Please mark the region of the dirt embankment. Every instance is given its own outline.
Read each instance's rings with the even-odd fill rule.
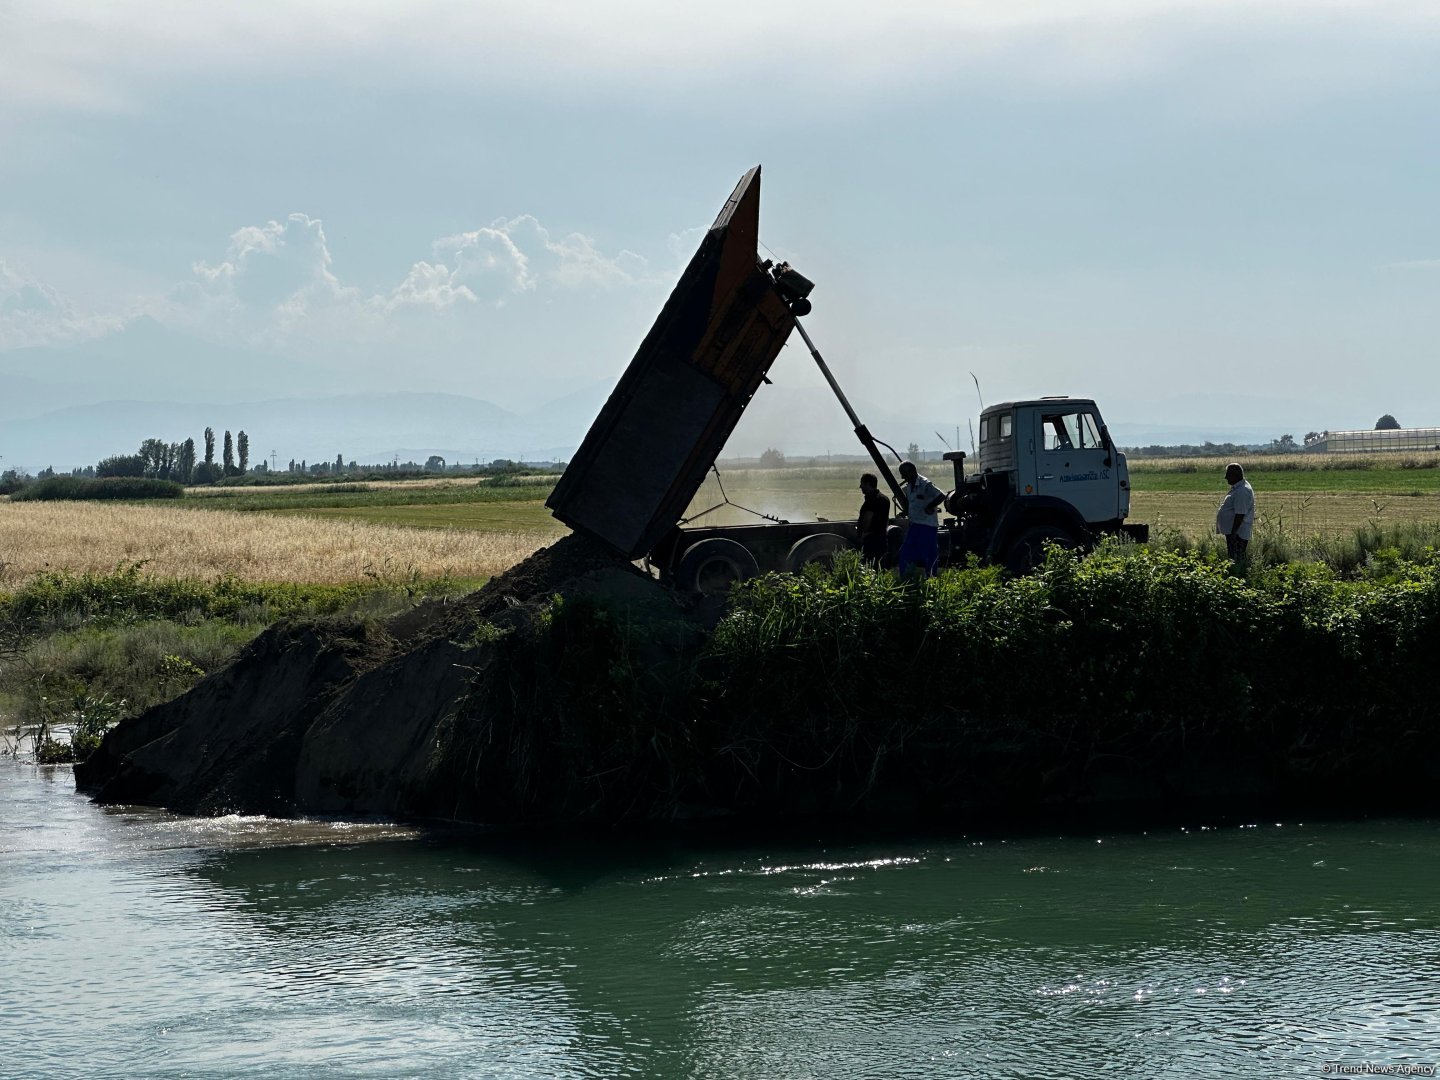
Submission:
[[[456,791],[440,743],[461,712],[475,710],[474,693],[499,657],[496,643],[531,629],[553,597],[602,597],[608,605],[641,617],[679,611],[676,600],[638,570],[595,542],[573,534],[542,550],[461,601],[427,603],[385,623],[345,619],[278,625],[261,634],[230,666],[209,676],[187,694],[116,726],[90,760],[76,767],[77,786],[102,802],[158,804],[183,813],[347,814],[395,817],[448,816],[457,804],[476,804]]]
[[[708,821],[772,830],[787,823],[1071,824],[1091,815],[1127,822],[1333,810],[1342,791],[1347,811],[1433,813],[1440,747],[1433,683],[1440,605],[1429,569],[1409,584],[1300,591],[1289,577],[1267,592],[1204,563],[1114,555],[1104,574],[1061,563],[1040,580],[992,589],[959,580],[920,592],[880,580],[851,591],[801,579],[758,581],[752,595],[692,604],[596,544],[577,535],[559,541],[459,602],[431,603],[384,623],[353,620],[279,624],[184,696],[116,726],[75,776],[103,802],[156,804],[187,813],[301,814],[442,820],[566,829]]]

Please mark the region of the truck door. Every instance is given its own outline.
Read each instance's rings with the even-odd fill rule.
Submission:
[[[1039,494],[1058,497],[1073,505],[1087,522],[1095,523],[1113,520],[1118,516],[1117,487],[1111,455],[1101,440],[1099,418],[1085,406],[1059,406],[1040,410],[1036,447],[1037,490]]]

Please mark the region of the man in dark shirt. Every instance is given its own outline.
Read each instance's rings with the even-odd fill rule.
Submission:
[[[860,478],[860,488],[863,498],[857,523],[857,532],[862,559],[866,564],[878,568],[887,552],[887,530],[891,502],[878,492],[878,479],[874,474],[866,472]]]

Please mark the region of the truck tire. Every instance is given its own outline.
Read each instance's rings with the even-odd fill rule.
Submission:
[[[676,567],[675,581],[678,588],[707,595],[723,595],[735,582],[756,576],[760,570],[753,554],[736,541],[721,537],[713,537],[697,542],[686,549]]]
[[[1057,525],[1037,525],[1021,530],[1005,551],[1004,566],[1011,575],[1019,576],[1030,573],[1043,562],[1045,544],[1050,543],[1068,549],[1078,546],[1076,538],[1069,530]]]
[[[818,562],[830,565],[838,552],[852,549],[852,545],[840,535],[833,533],[818,533],[804,537],[796,542],[788,551],[784,563],[785,571],[798,574],[807,563]]]

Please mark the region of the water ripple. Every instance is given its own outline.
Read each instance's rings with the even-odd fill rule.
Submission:
[[[1440,833],[1426,821],[1267,826],[1130,835],[720,851],[439,844],[384,826],[239,818],[192,821],[147,811],[100,811],[58,784],[0,764],[0,1007],[23,1020],[24,1037],[0,1059],[0,1076],[621,1076],[1119,1076],[1316,1075],[1327,1060],[1428,1064],[1440,1046]]]

